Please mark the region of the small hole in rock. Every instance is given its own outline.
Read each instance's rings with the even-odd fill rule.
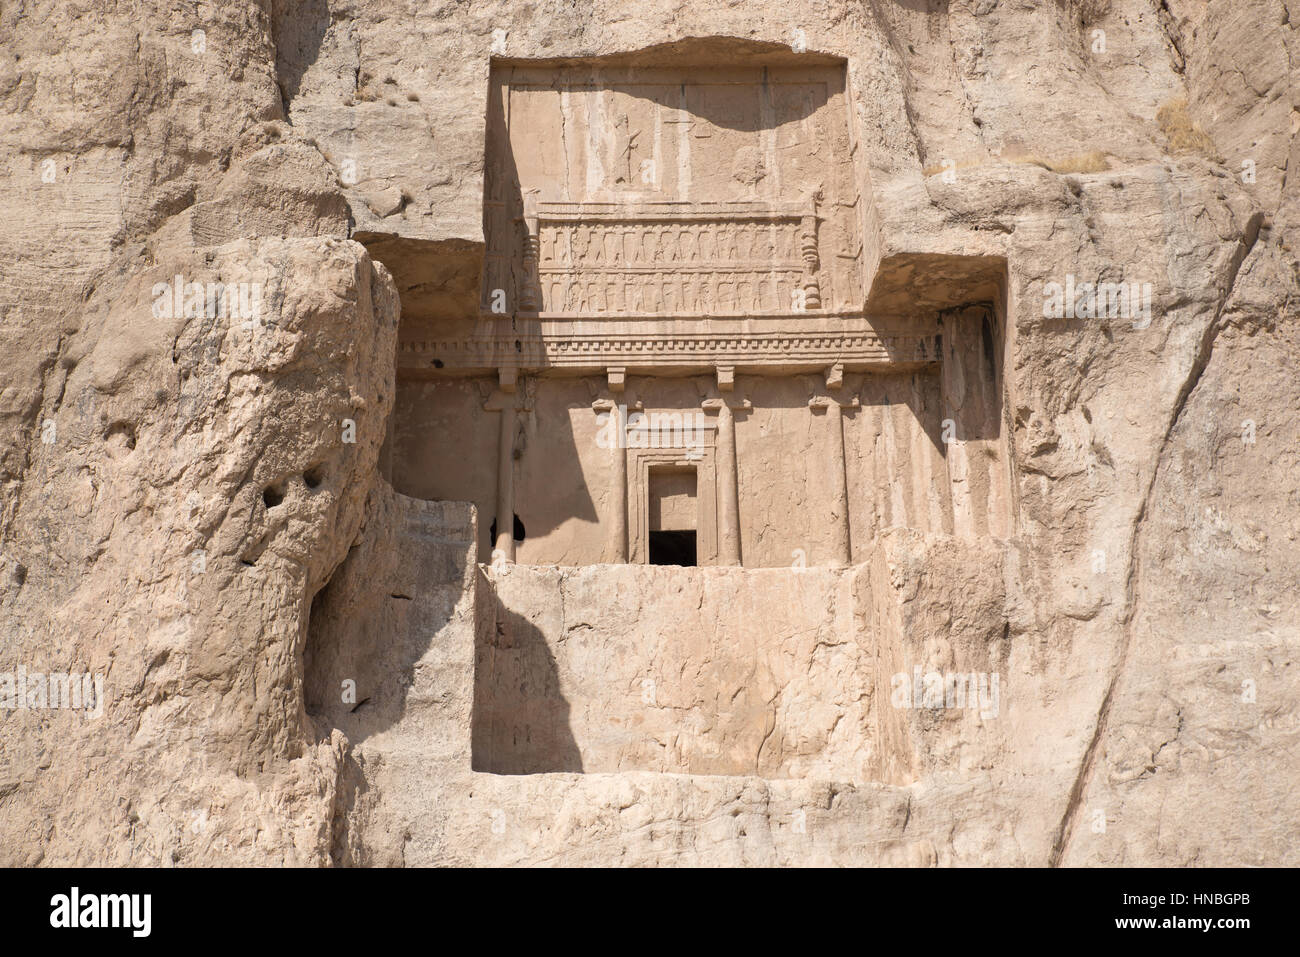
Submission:
[[[304,481],[309,489],[317,489],[324,481],[325,468],[322,463],[308,468],[303,474]]]
[[[106,440],[123,446],[128,450],[134,450],[136,446],[136,436],[134,426],[121,420],[113,423],[106,432]]]
[[[263,499],[268,510],[277,506],[284,500],[284,492],[272,486],[268,486],[263,493]]]

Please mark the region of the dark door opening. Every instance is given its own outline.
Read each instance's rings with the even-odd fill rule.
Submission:
[[[652,467],[649,474],[648,505],[648,564],[692,567],[697,565],[697,531],[698,523],[697,476],[695,468],[677,465]]]
[[[675,531],[649,531],[649,564],[692,567],[697,565],[697,544],[695,531],[673,530]]]

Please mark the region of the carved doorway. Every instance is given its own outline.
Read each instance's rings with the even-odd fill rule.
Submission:
[[[648,490],[648,563],[658,565],[695,566],[697,562],[697,533],[699,525],[699,507],[697,493],[697,473],[695,467],[658,466],[650,468]]]
[[[628,449],[629,561],[640,564],[688,564],[680,559],[694,553],[692,565],[711,565],[717,562],[716,489],[714,450],[711,444],[707,447],[668,449]]]

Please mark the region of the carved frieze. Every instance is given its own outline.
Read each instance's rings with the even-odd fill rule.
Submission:
[[[534,258],[525,257],[522,273],[526,277],[535,261],[540,292],[539,311],[551,315],[670,315],[785,314],[820,308],[819,286],[815,248],[815,207],[769,206],[758,204],[696,204],[670,203],[634,205],[543,203],[537,213],[538,235],[528,239],[539,250]]]

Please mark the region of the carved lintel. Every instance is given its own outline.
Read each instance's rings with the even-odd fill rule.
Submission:
[[[607,370],[607,378],[608,386],[611,392],[620,393],[624,391],[626,382],[626,367],[609,367]]]

